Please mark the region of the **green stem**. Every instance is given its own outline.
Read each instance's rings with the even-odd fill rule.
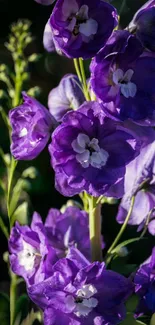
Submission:
[[[12,156],[11,163],[8,173],[8,188],[7,203],[7,207],[9,219],[11,218],[10,211],[10,205],[11,193],[13,180],[14,172],[16,168],[17,164],[17,160],[16,162]]]
[[[101,206],[99,203],[98,205],[96,204],[97,198],[92,197],[88,197],[89,203],[89,229],[90,235],[91,251],[92,261],[102,261],[102,257],[101,238]]]
[[[9,131],[10,129],[10,125],[9,120],[7,114],[6,114],[4,109],[2,108],[4,107],[0,107],[0,112],[3,120],[5,124]]]
[[[83,89],[86,100],[89,101],[91,100],[88,89],[87,84],[85,72],[83,61],[82,57],[81,59],[80,57],[79,62],[81,73],[82,79]]]
[[[78,59],[74,59],[73,62],[74,60],[74,64],[76,72],[80,82],[82,83],[82,79],[80,70],[79,65]]]
[[[15,62],[15,75],[16,73],[15,80],[15,92],[14,97],[12,101],[13,107],[17,107],[15,106],[19,105],[20,100],[20,96],[22,88],[22,83],[23,83],[20,71],[19,63],[17,59],[17,62]]]
[[[4,223],[2,218],[0,216],[0,227],[3,233],[7,239],[9,238],[9,234],[7,228]]]
[[[17,278],[15,274],[11,272],[11,277],[10,292],[10,325],[13,325],[14,323],[15,313],[16,297],[16,290]]]
[[[123,234],[128,224],[128,222],[130,218],[134,205],[135,201],[135,196],[133,196],[131,202],[130,208],[127,215],[125,220],[119,232],[114,241],[110,247],[107,253],[109,255],[110,255],[112,251],[115,247],[119,241]]]

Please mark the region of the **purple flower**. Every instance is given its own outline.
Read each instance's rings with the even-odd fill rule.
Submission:
[[[49,94],[48,101],[48,106],[51,113],[55,118],[57,121],[61,121],[63,116],[65,115],[65,113],[73,109],[75,110],[79,108],[79,106],[86,100],[82,91],[82,87],[76,75],[70,74],[64,76],[57,87],[51,90]]]
[[[12,137],[11,152],[16,160],[31,160],[37,157],[44,148],[45,147],[56,124],[55,120],[45,107],[40,104],[37,100],[28,96],[25,92],[23,95],[24,103],[10,111],[9,117],[12,128]]]
[[[31,227],[27,226],[20,226],[17,221],[16,226],[12,228],[9,243],[10,258],[11,268],[14,273],[23,277],[25,280],[28,286],[42,281],[52,275],[51,270],[52,266],[57,260],[56,252],[49,244],[46,237],[45,232],[40,216],[34,212],[32,220]]]
[[[142,55],[143,49],[138,39],[127,31],[116,31],[108,41],[106,45],[96,56],[91,65],[91,73],[92,71],[91,82],[92,88],[98,99],[102,103],[105,113],[114,119],[121,120],[131,119],[143,125],[155,125],[155,110],[154,93],[155,73],[155,58],[146,53]]]
[[[65,257],[68,250],[70,246],[76,246],[86,257],[90,259],[90,243],[89,236],[88,217],[87,212],[83,211],[76,207],[68,207],[63,214],[58,209],[50,209],[47,217],[45,223],[46,234],[51,245],[56,251],[58,257]]]
[[[136,312],[137,317],[149,312],[150,310],[153,314],[155,311],[155,247],[152,252],[152,256],[143,264],[141,266],[137,272],[134,279],[135,286],[135,290],[140,299]]]
[[[54,40],[56,46],[62,53],[71,58],[76,58],[80,57],[85,58],[90,58],[94,56],[106,42],[117,24],[117,16],[116,9],[109,4],[101,0],[58,0],[56,4],[52,14],[50,18],[50,24]],[[50,42],[50,38],[48,41]]]
[[[56,50],[55,43],[54,45],[53,35],[50,25],[49,21],[48,21],[45,26],[43,37],[43,44],[45,49],[49,52],[55,52]]]
[[[138,11],[135,15],[133,19],[129,25],[129,30],[137,32],[136,33],[136,35],[139,39],[143,45],[143,46],[152,51],[155,51],[155,4],[155,0],[149,0],[151,1],[147,1]]]
[[[37,285],[31,286],[28,291],[30,297],[38,306],[44,310],[44,325],[59,325],[61,320],[61,324],[66,325],[99,325],[103,324],[114,325],[120,323],[125,317],[126,312],[124,304],[126,300],[132,292],[133,288],[131,281],[116,273],[105,269],[104,263],[95,262],[91,264],[87,261],[82,260],[83,266],[81,269],[75,262],[67,258],[58,261],[53,267],[53,275],[47,280]]]
[[[151,234],[155,236],[155,218],[154,220],[155,215],[154,211],[155,205],[155,141],[154,141],[150,144],[149,144],[142,149],[140,154],[135,160],[130,163],[127,167],[125,178],[125,194],[120,204],[117,219],[118,223],[123,223],[125,219],[130,208],[132,196],[138,191],[136,195],[134,206],[129,220],[129,225],[138,225],[138,232],[148,223],[148,229]],[[155,134],[153,134],[154,138],[155,139]],[[143,186],[140,185],[143,184]]]
[[[102,111],[99,104],[95,102],[86,102],[77,111],[68,113],[64,116],[62,124],[54,131],[52,138],[52,142],[49,146],[49,151],[52,158],[51,162],[56,174],[56,188],[65,196],[72,196],[85,190],[90,194],[94,196],[100,196],[100,195],[108,192],[109,196],[111,196],[110,189],[111,185],[117,184],[123,179],[127,165],[139,152],[139,139],[137,140],[134,134],[129,129],[118,123],[106,117]]]
[[[34,0],[38,3],[44,5],[50,5],[56,1],[54,0]]]

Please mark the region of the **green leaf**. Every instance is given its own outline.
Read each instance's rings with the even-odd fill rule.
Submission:
[[[116,259],[112,260],[111,265],[112,270],[119,273],[124,275],[127,276],[129,275],[136,270],[137,266],[136,264],[127,264],[126,258],[117,257]]]
[[[20,319],[20,324],[21,322],[21,321],[27,317],[29,310],[29,299],[27,295],[25,294],[23,294],[23,295],[19,297],[16,303],[15,315],[15,319]]]
[[[21,224],[24,225],[28,223],[28,202],[23,202],[22,204],[18,206],[13,215],[11,219],[12,224],[16,221],[17,221]]]
[[[0,292],[0,324],[5,325],[9,325],[10,323],[10,310],[9,297],[3,293]]]
[[[125,320],[120,324],[123,325],[146,325],[146,324],[138,320],[135,320],[133,316],[133,314],[127,314],[127,316]]]
[[[34,321],[37,320],[40,322],[41,322],[41,318],[42,320],[40,312],[34,312],[33,309],[31,311],[23,321],[21,324],[22,325],[33,325]]]
[[[116,245],[118,246],[114,248],[116,249],[113,249],[111,253],[113,254],[119,252],[119,250],[123,247],[128,245],[134,242],[138,241],[142,239],[145,239],[143,238],[140,239],[138,236],[137,238],[133,238],[125,241],[123,242],[118,245]]]
[[[128,299],[126,304],[126,308],[128,312],[135,312],[137,306],[139,301],[139,299],[137,295],[134,295],[132,296]]]
[[[25,186],[25,183],[27,183],[27,180],[20,178],[17,182],[13,189],[12,194],[12,196],[10,204],[10,215],[12,216],[14,212],[17,207],[17,205],[21,195],[21,193]]]
[[[128,10],[127,1],[125,0],[114,0],[112,3],[113,6],[117,8],[119,15],[120,15],[127,12]]]
[[[155,312],[152,316],[150,323],[150,325],[155,325]]]

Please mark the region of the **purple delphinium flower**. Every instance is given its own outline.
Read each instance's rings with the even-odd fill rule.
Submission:
[[[139,40],[133,35],[132,35],[127,31],[115,31],[112,36],[108,41],[106,45],[96,56],[92,62],[91,67],[91,86],[99,101],[102,102],[105,113],[115,120],[123,120],[130,119],[137,123],[144,125],[155,125],[155,110],[154,93],[155,73],[155,58],[145,52],[142,56],[143,48]]]
[[[69,247],[74,246],[78,248],[86,257],[90,259],[90,250],[89,229],[88,224],[89,220],[88,215],[85,211],[83,211],[76,207],[68,207],[63,214],[58,209],[50,209],[47,217],[45,223],[46,234],[52,247],[55,248],[57,254],[59,258],[61,257],[65,257]]]
[[[31,160],[37,157],[46,145],[55,126],[56,126],[56,122],[54,118],[45,107],[40,104],[37,100],[29,96],[25,93],[23,93],[23,97],[24,101],[21,105],[11,110],[9,116],[10,121],[12,129],[12,137],[11,152],[16,160]]]
[[[56,46],[62,53],[71,58],[76,58],[80,57],[85,58],[90,58],[94,56],[106,42],[111,34],[113,30],[116,26],[118,21],[116,9],[111,5],[101,0],[58,0],[56,4],[52,14],[50,18],[50,24],[54,40]]]
[[[56,50],[56,49],[53,38],[53,34],[50,26],[49,21],[48,21],[45,26],[43,37],[43,45],[45,49],[49,52],[55,52]]]
[[[134,279],[135,287],[136,294],[138,295],[140,299],[136,312],[136,316],[138,317],[144,314],[146,314],[150,312],[155,313],[155,247],[152,252],[152,256],[143,264],[141,266],[138,270],[136,274]]]
[[[133,286],[130,280],[112,271],[106,270],[104,263],[95,262],[91,264],[87,261],[82,260],[82,267],[78,267],[78,264],[67,258],[58,261],[53,267],[53,275],[47,280],[37,285],[33,285],[27,290],[30,297],[44,312],[44,325],[59,325],[61,320],[61,324],[66,325],[95,325],[93,324],[99,325],[103,324],[114,325],[120,323],[125,317],[126,313],[124,303],[133,291]],[[79,255],[77,260],[80,260]]]
[[[110,186],[117,184],[123,179],[127,165],[139,152],[139,139],[137,140],[130,130],[119,123],[113,121],[105,116],[97,102],[86,102],[76,111],[68,113],[64,116],[62,124],[54,131],[52,138],[52,142],[49,146],[49,150],[52,159],[51,162],[56,174],[56,188],[65,196],[72,196],[85,190],[90,194],[94,196],[99,196],[107,192],[110,197]]]
[[[154,212],[155,204],[155,140],[152,143],[143,148],[139,156],[127,166],[125,178],[125,194],[120,204],[117,219],[118,223],[123,223],[125,219],[130,208],[132,196],[137,192],[132,212],[129,221],[129,225],[138,225],[138,231],[140,231],[147,223],[149,232],[153,235],[155,235],[155,210]]]
[[[79,108],[79,107],[85,100],[85,98],[82,90],[82,86],[79,81],[76,75],[70,74],[66,74],[62,79],[57,87],[51,90],[49,94],[48,101],[48,106],[51,113],[55,118],[57,121],[61,121],[66,112],[73,109],[75,110]]]
[[[44,5],[50,5],[54,3],[56,1],[54,0],[34,0],[38,3]]]
[[[130,31],[135,31],[137,36],[143,45],[143,46],[152,51],[155,51],[155,4],[155,0],[149,0],[151,1],[147,1],[137,12],[128,27]]]
[[[45,234],[45,230],[40,217],[37,213],[34,213],[32,220],[31,227],[27,226],[20,226],[16,221],[16,225],[12,228],[10,237],[9,242],[10,262],[12,271],[16,274],[22,276],[25,280],[28,286],[38,282],[42,281],[50,276],[51,272],[52,264],[56,262],[58,258],[57,258],[55,250],[49,244]]]

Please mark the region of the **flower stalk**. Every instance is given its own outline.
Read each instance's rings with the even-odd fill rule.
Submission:
[[[101,204],[96,204],[97,200],[98,199],[94,197],[90,197],[88,198],[89,204],[89,227],[90,235],[91,251],[92,261],[102,261],[102,257],[101,238]]]
[[[12,271],[11,273],[11,277],[10,292],[10,325],[13,325],[14,324],[15,312],[15,306],[16,298],[17,282],[17,277]]]
[[[86,99],[86,101],[90,101],[91,100],[87,84],[85,72],[83,61],[83,59],[81,58],[77,59],[72,60],[74,61],[74,63],[75,69],[80,82],[81,82],[84,95]]]
[[[107,265],[110,261],[111,259],[111,254],[113,250],[116,246],[121,238],[124,232],[125,231],[129,221],[130,217],[132,213],[135,201],[135,195],[134,195],[131,200],[131,203],[130,208],[127,215],[125,220],[119,232],[114,241],[110,247],[107,253]]]

